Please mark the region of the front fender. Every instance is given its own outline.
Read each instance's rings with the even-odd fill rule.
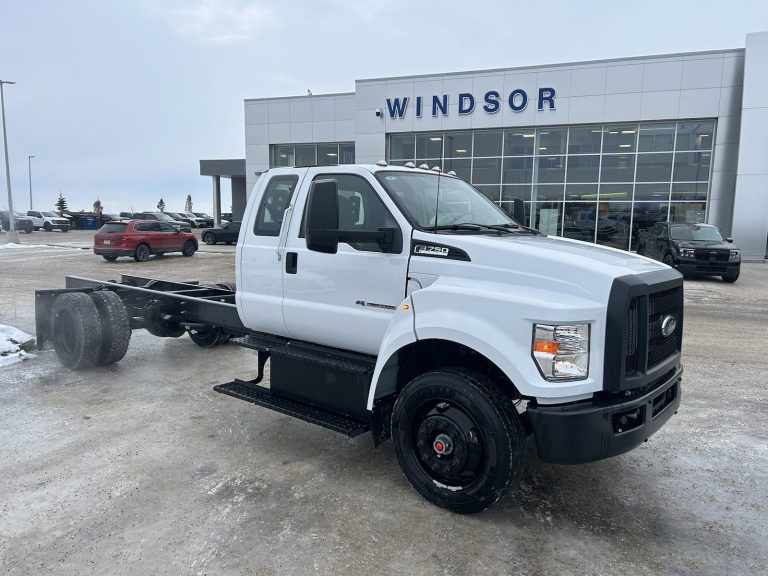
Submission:
[[[605,307],[598,303],[584,298],[546,290],[459,279],[441,278],[434,283],[411,294],[411,309],[404,314],[399,311],[382,343],[369,393],[368,408],[372,408],[374,399],[387,391],[377,389],[388,360],[402,347],[417,340],[431,339],[452,341],[480,353],[497,366],[510,379],[522,396],[537,398],[543,402],[555,402],[564,398],[585,397],[602,389],[602,375],[604,359]],[[587,322],[591,324],[590,361],[590,374],[587,379],[573,382],[549,382],[542,377],[531,355],[532,324],[537,323],[578,323]]]

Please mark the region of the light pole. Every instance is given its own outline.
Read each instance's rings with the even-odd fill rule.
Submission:
[[[15,229],[15,223],[11,187],[8,154],[7,135],[4,105],[3,84],[16,84],[13,82],[0,80],[0,109],[2,117],[4,150],[7,188],[8,195],[9,215],[9,221],[8,242],[18,243],[19,239],[18,233]]]
[[[33,210],[32,187],[31,163],[31,159],[36,157],[33,155],[28,155],[28,164],[29,186],[29,211]]]

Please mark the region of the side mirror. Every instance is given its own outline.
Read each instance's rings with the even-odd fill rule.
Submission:
[[[731,243],[733,243],[733,238],[731,237],[727,237],[726,240],[726,242]]]
[[[325,253],[334,254],[338,251],[339,208],[337,183],[332,180],[319,180],[312,183],[308,196],[307,205],[306,234],[306,245],[309,250]]]

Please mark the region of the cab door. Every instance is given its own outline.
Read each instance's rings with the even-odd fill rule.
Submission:
[[[236,254],[237,286],[236,299],[239,315],[245,326],[253,330],[284,336],[288,336],[282,310],[283,289],[282,268],[282,255],[280,251],[281,231],[288,224],[283,221],[290,217],[290,208],[297,188],[307,169],[297,169],[290,172],[271,171],[261,176],[252,194],[256,194],[256,201],[249,203],[244,220],[247,224],[241,229]]]
[[[376,354],[392,316],[405,297],[406,293],[410,227],[386,194],[376,192],[381,189],[370,172],[350,167],[348,173],[330,170],[324,173],[322,168],[310,170],[295,206],[305,207],[310,181],[330,179],[337,181],[339,206],[339,228],[344,230],[377,231],[381,228],[394,228],[403,240],[398,253],[383,253],[377,244],[349,243],[340,242],[336,254],[309,251],[306,246],[303,210],[294,212],[287,234],[283,267],[283,314],[289,335],[298,339],[365,353]]]

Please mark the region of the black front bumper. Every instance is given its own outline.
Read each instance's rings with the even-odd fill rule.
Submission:
[[[740,262],[710,261],[687,259],[679,259],[675,266],[678,271],[684,274],[711,275],[723,275],[735,272],[740,269]]]
[[[640,396],[626,400],[627,395],[632,396],[632,392],[614,394],[587,401],[555,406],[529,406],[527,411],[530,417],[539,456],[545,462],[561,464],[574,464],[598,460],[622,454],[641,444],[662,427],[677,410],[681,400],[681,380],[683,368],[680,364],[670,376]]]

